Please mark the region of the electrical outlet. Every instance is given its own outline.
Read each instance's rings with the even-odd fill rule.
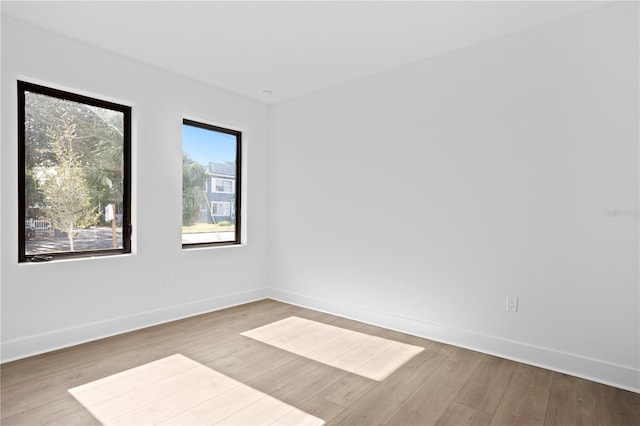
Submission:
[[[172,277],[170,276],[166,278],[165,282],[165,286],[171,286],[172,284]]]
[[[518,299],[517,297],[513,297],[507,296],[506,309],[507,311],[516,312],[517,312],[518,308]]]

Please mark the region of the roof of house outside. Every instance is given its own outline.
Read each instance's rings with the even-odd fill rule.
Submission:
[[[219,163],[210,162],[208,166],[208,170],[210,174],[224,175],[229,176],[236,176],[236,167],[235,162],[231,162]]]

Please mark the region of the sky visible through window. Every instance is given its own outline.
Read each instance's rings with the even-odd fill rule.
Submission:
[[[187,125],[183,125],[183,151],[187,153],[191,159],[205,166],[210,162],[222,163],[227,162],[234,162],[236,159],[236,136],[224,133]]]

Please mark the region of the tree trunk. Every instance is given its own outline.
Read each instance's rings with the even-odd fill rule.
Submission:
[[[74,251],[73,231],[73,222],[70,222],[69,225],[68,232],[68,236],[70,247],[70,251]]]

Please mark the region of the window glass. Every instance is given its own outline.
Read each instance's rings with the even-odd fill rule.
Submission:
[[[19,81],[19,119],[22,127],[19,132],[20,189],[19,218],[19,261],[51,260],[55,258],[113,254],[130,252],[130,107]]]
[[[183,150],[182,173],[183,192],[182,197],[182,243],[185,248],[205,245],[240,244],[240,213],[239,203],[241,199],[239,191],[240,173],[241,133],[236,131],[188,120],[183,120]]]
[[[231,180],[214,179],[215,183],[215,192],[228,193],[233,193],[234,191],[233,185],[233,181]]]

